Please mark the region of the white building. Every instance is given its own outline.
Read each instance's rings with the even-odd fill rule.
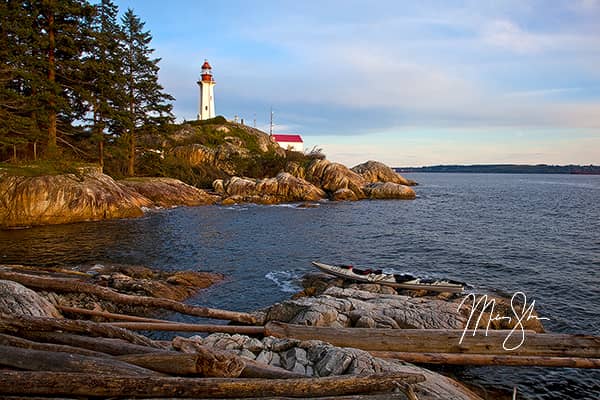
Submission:
[[[304,150],[303,145],[303,141],[300,135],[294,134],[271,134],[272,139],[277,143],[283,148],[287,150],[291,150],[299,152],[303,152]]]
[[[206,59],[202,66],[201,79],[197,82],[200,88],[200,101],[198,117],[199,120],[205,120],[215,117],[214,94],[213,88],[216,83],[213,78],[212,73],[212,68]]]

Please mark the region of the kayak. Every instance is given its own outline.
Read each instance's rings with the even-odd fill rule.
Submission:
[[[407,274],[384,274],[381,270],[359,269],[349,265],[331,265],[313,261],[312,264],[322,271],[328,274],[365,283],[372,283],[384,285],[402,289],[417,290],[427,290],[440,292],[461,293],[464,289],[464,284],[458,282],[446,280],[438,280],[418,278]]]

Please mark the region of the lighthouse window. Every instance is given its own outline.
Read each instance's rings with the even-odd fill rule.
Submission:
[[[205,110],[208,110],[208,106],[205,106]]]

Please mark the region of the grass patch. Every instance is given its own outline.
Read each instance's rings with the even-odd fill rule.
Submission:
[[[23,163],[7,163],[9,162],[0,163],[0,173],[1,173],[13,176],[19,176],[34,177],[48,175],[75,174],[79,176],[84,168],[98,168],[98,165],[89,163],[68,161],[64,160],[39,160],[39,161]]]

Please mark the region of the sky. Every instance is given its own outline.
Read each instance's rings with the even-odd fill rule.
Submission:
[[[600,164],[600,0],[413,1],[381,0],[371,2],[347,0],[265,1],[117,0],[121,13],[131,7],[152,33],[154,54],[161,59],[160,82],[176,99],[173,110],[178,121],[196,119],[198,112],[200,67],[207,58],[214,69],[216,113],[230,119],[243,117],[246,124],[268,131],[270,111],[272,106],[276,133],[301,133],[307,149],[322,148],[328,159],[351,166],[373,158],[395,167],[446,164],[514,163],[519,164]]]

